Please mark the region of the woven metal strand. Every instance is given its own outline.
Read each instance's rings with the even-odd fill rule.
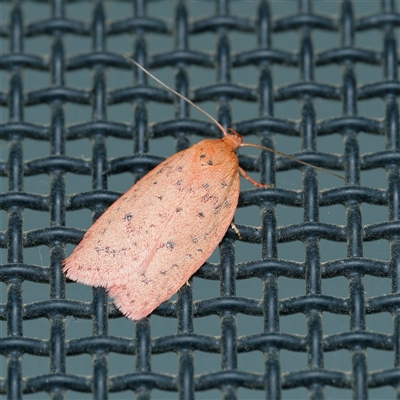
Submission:
[[[320,398],[376,398],[387,394],[400,399],[400,193],[399,40],[400,16],[394,0],[381,0],[379,13],[357,15],[354,1],[338,0],[338,15],[317,13],[314,0],[290,2],[289,15],[274,16],[274,1],[244,2],[255,10],[251,18],[231,12],[238,5],[226,0],[214,0],[214,14],[200,17],[191,14],[192,2],[178,0],[167,5],[174,19],[151,15],[155,3],[143,0],[112,2],[114,6],[131,6],[131,16],[110,20],[107,1],[32,3],[28,6],[46,8],[48,16],[31,20],[26,3],[16,0],[1,6],[5,16],[0,31],[4,45],[0,60],[1,73],[6,79],[9,88],[0,91],[0,103],[4,116],[0,129],[2,147],[0,208],[5,228],[0,234],[0,248],[5,251],[0,270],[4,303],[0,304],[1,335],[0,352],[5,362],[0,379],[0,393],[10,399],[21,399],[30,394],[53,399],[88,398],[103,399],[136,394],[136,399],[199,398],[243,399]],[[230,229],[219,247],[219,263],[207,262],[192,279],[219,282],[219,295],[196,300],[192,284],[183,286],[176,300],[161,304],[152,317],[136,322],[124,337],[110,333],[113,321],[124,319],[101,288],[93,288],[90,302],[69,297],[61,264],[67,253],[66,246],[79,244],[85,230],[67,224],[68,213],[90,210],[94,222],[122,193],[108,189],[112,177],[128,173],[137,180],[165,159],[151,150],[152,143],[174,137],[175,152],[189,148],[195,135],[200,138],[220,137],[219,129],[209,122],[197,119],[189,105],[154,84],[142,71],[134,69],[124,55],[129,55],[156,74],[171,68],[175,76],[174,89],[200,105],[215,102],[214,113],[222,124],[267,147],[275,148],[275,135],[300,140],[301,149],[290,154],[302,161],[344,174],[345,184],[335,181],[336,187],[321,190],[317,171],[265,151],[259,156],[239,155],[240,164],[246,171],[258,173],[261,182],[276,184],[279,174],[301,170],[301,190],[276,186],[269,190],[251,188],[240,193],[239,208],[257,207],[258,225],[237,224],[244,242],[257,245],[261,256],[254,254],[251,261],[238,262],[238,236]],[[366,295],[366,277],[374,277],[379,282],[391,281],[391,291],[370,297]],[[302,210],[302,222],[279,225],[278,211],[280,206]],[[344,154],[319,150],[319,139],[341,134]],[[48,359],[48,372],[25,374],[26,355]],[[348,284],[346,298],[324,292],[324,284],[335,278],[344,278]],[[306,334],[282,331],[284,317],[304,316]],[[67,194],[67,175],[91,178],[91,188]],[[389,251],[387,260],[364,256],[367,244],[388,242]],[[274,79],[276,67],[296,69],[298,81],[277,86]],[[261,281],[262,297],[239,295],[239,283],[253,279]],[[346,316],[349,324],[335,333],[326,333],[324,315]],[[386,220],[366,225],[363,205],[385,208]],[[380,49],[358,46],[358,34],[379,31],[381,38]],[[48,155],[27,160],[25,156],[27,139],[48,146]],[[26,302],[25,283],[41,283],[47,297],[38,301]],[[45,174],[49,179],[48,194],[25,190],[28,180]],[[67,105],[90,108],[91,118],[67,123]],[[47,106],[50,118],[43,124],[30,122],[26,117],[30,107]],[[83,354],[91,357],[91,367],[83,373],[70,372],[68,361]],[[340,103],[341,114],[320,119],[318,105],[319,100]],[[90,320],[92,333],[68,339],[68,324]],[[191,69],[214,71],[214,80],[193,89]],[[68,145],[83,140],[90,141],[91,158],[69,155]],[[346,255],[323,260],[323,242],[346,245]],[[299,45],[295,52],[275,45],[278,35],[295,32]],[[109,87],[108,70],[131,73],[131,81],[118,88]],[[343,224],[320,220],[324,207],[342,206]],[[362,103],[379,99],[385,112],[378,118],[360,113]],[[319,81],[317,72],[326,67],[336,67],[342,76],[337,84]],[[304,366],[287,370],[282,360],[284,352],[306,355]],[[25,249],[47,247],[50,255],[40,266],[25,256]],[[385,149],[364,153],[362,136],[385,138]],[[235,72],[250,67],[256,72],[256,86],[236,83]],[[26,72],[46,74],[47,86],[26,90]],[[47,216],[40,228],[25,230],[26,211],[35,211]],[[152,35],[173,38],[173,47],[156,52],[149,51]],[[317,52],[314,39],[321,32],[333,34],[337,45]],[[175,334],[154,333],[154,318],[176,321]],[[386,313],[392,315],[390,330],[371,329],[367,321]],[[281,118],[275,110],[284,103],[296,102],[300,118]],[[174,117],[156,120],[150,111],[152,103],[173,107]],[[349,365],[341,369],[326,367],[329,354],[349,354]],[[90,50],[66,52],[69,36],[90,40]],[[211,368],[199,373],[198,356],[220,356],[219,369]],[[240,315],[262,321],[260,329],[241,335]],[[30,334],[24,323],[46,319],[45,339]],[[109,157],[111,139],[122,141],[130,148],[130,155]],[[302,244],[303,262],[279,251],[281,244]],[[122,373],[111,374],[112,357],[129,357],[130,367]],[[46,54],[26,51],[28,40],[48,38]],[[235,114],[234,102],[252,104],[258,115],[247,118]],[[168,364],[160,371],[154,370],[156,356],[176,356],[176,374]],[[194,47],[191,42],[203,34],[213,38],[213,53]],[[90,79],[83,88],[67,84],[73,73],[90,71]],[[383,168],[386,181],[366,185],[362,174]],[[133,104],[133,112],[122,122],[111,118],[113,108]],[[245,34],[255,39],[245,50],[235,51],[234,34]],[[375,367],[371,350],[391,355],[390,367]],[[264,368],[243,364],[241,355],[262,353]],[[357,69],[360,65],[373,67],[380,73],[364,84]],[[292,280],[298,289],[295,294],[282,299],[281,279]],[[129,37],[130,47],[114,50],[109,40]],[[212,318],[215,335],[196,329],[208,318]],[[90,5],[90,19],[67,12]],[[386,387],[389,392],[373,392]]]

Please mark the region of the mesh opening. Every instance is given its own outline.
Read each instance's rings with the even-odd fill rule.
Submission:
[[[399,348],[400,254],[399,195],[399,110],[398,49],[400,17],[394,0],[318,2],[218,1],[54,2],[35,1],[1,3],[1,46],[0,210],[0,293],[1,365],[0,394],[11,398],[126,399],[135,394],[137,399],[211,399],[396,398],[400,390]],[[150,318],[134,323],[121,316],[103,290],[65,281],[60,265],[95,219],[140,177],[168,156],[204,138],[220,136],[203,115],[176,100],[141,73],[136,74],[122,54],[134,56],[154,74],[246,137],[246,141],[277,148],[315,165],[342,173],[347,183],[279,157],[247,149],[240,153],[240,164],[255,180],[277,184],[273,190],[260,191],[244,181],[235,220],[243,238],[242,242],[230,231],[209,260],[171,300],[161,305]]]

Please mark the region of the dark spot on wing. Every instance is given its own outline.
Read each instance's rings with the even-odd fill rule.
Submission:
[[[204,218],[205,216],[203,212],[199,212],[198,215],[200,218]]]
[[[213,161],[212,160],[208,160],[207,163],[209,165],[213,165]]]
[[[200,155],[201,160],[202,159],[206,157],[206,153],[205,155],[204,153]]]
[[[204,249],[199,248],[198,250],[197,248],[197,252],[201,252],[202,254],[203,250]]]
[[[159,195],[160,196],[155,196],[160,200],[162,200],[163,196]]]
[[[181,213],[183,210],[183,208],[182,207],[178,207],[176,210],[177,213]]]
[[[197,244],[199,240],[199,239],[197,236],[193,238],[192,241],[193,243]]]
[[[218,196],[213,195],[209,195],[208,193],[201,198],[202,202],[207,202],[213,200],[215,205],[216,204],[218,203]]]
[[[226,181],[222,181],[220,185],[222,186],[220,187],[226,187],[227,186],[227,182]]]
[[[158,184],[157,183],[157,181],[155,181],[151,184],[154,185]]]
[[[175,246],[175,242],[171,241],[168,241],[166,244],[166,248],[171,251],[172,251]]]
[[[178,166],[177,171],[180,172],[183,170],[183,166]]]
[[[182,190],[183,188],[182,186],[183,180],[179,180],[175,182],[174,185],[175,186],[179,187],[178,188],[178,190]]]
[[[133,220],[132,219],[132,215],[133,214],[129,213],[124,216],[124,220],[129,221]]]
[[[161,272],[160,270],[160,274],[164,276],[166,275],[167,271],[166,270],[162,270]]]
[[[214,212],[214,214],[217,214],[220,210],[222,206],[221,205],[217,205],[219,206],[215,207]]]
[[[210,187],[209,183],[204,183],[206,184],[202,184],[202,186],[204,189],[208,189]]]

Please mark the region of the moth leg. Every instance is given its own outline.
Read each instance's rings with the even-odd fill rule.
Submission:
[[[240,232],[232,220],[231,225],[232,229],[234,230],[238,237],[238,238],[242,240],[243,239],[240,233]]]
[[[253,179],[240,167],[239,166],[239,171],[243,178],[244,178],[250,182],[252,184],[260,188],[270,188],[274,187],[274,184],[263,184],[259,183]]]
[[[185,285],[189,286],[190,288],[190,282],[188,281],[186,281]]]

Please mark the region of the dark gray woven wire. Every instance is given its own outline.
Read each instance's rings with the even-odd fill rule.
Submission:
[[[0,277],[7,287],[6,303],[0,305],[0,319],[6,322],[7,330],[0,342],[0,351],[7,361],[0,383],[0,393],[19,400],[24,394],[49,392],[51,398],[64,398],[68,390],[93,393],[95,399],[105,399],[110,392],[134,390],[138,399],[148,399],[154,389],[179,392],[180,399],[192,399],[202,391],[218,389],[225,400],[239,398],[239,387],[258,391],[260,398],[279,399],[287,389],[305,387],[311,399],[322,399],[327,386],[339,387],[357,399],[366,399],[371,388],[392,386],[394,397],[400,399],[400,242],[399,111],[398,50],[400,19],[393,0],[381,0],[381,12],[355,19],[352,1],[341,1],[341,16],[322,16],[312,12],[313,1],[293,2],[293,14],[272,20],[269,2],[259,1],[257,17],[249,19],[229,14],[229,1],[215,1],[215,15],[192,21],[185,1],[173,3],[175,18],[173,23],[146,15],[144,1],[134,2],[134,16],[109,23],[105,2],[93,2],[92,22],[65,18],[65,3],[55,0],[49,4],[51,18],[28,24],[24,23],[24,5],[17,1],[10,2],[11,11],[0,35],[10,41],[10,49],[2,49],[0,67],[10,82],[9,92],[0,91],[0,105],[9,111],[0,128],[0,139],[8,144],[7,159],[0,162],[0,174],[9,181],[0,195],[0,208],[8,213],[7,230],[0,233],[0,247],[7,249],[7,257],[0,269]],[[318,192],[316,172],[265,152],[260,159],[240,155],[241,164],[247,171],[261,171],[262,181],[275,183],[275,172],[303,168],[303,190],[299,192],[281,188],[265,191],[255,189],[241,194],[239,206],[256,205],[262,213],[261,229],[238,225],[244,241],[262,244],[262,259],[235,267],[234,256],[236,236],[230,231],[221,247],[221,265],[207,264],[197,273],[200,277],[221,281],[221,297],[193,302],[191,288],[186,285],[181,291],[177,302],[167,302],[159,307],[155,314],[178,319],[178,335],[150,339],[151,318],[135,323],[136,335],[130,339],[108,335],[108,318],[121,317],[113,307],[107,308],[107,295],[103,289],[94,289],[93,304],[68,299],[61,267],[67,243],[77,244],[84,233],[66,225],[66,212],[90,208],[95,219],[120,195],[107,190],[107,177],[127,171],[141,176],[160,162],[160,158],[149,154],[149,140],[173,135],[177,141],[177,150],[187,148],[192,133],[203,137],[218,136],[219,132],[210,123],[189,118],[188,105],[177,102],[176,119],[148,127],[147,103],[152,102],[170,103],[175,101],[170,94],[154,85],[140,71],[136,73],[137,85],[114,91],[106,91],[106,67],[133,70],[128,60],[105,46],[106,37],[131,34],[134,58],[151,70],[168,66],[176,68],[176,90],[189,94],[188,65],[216,69],[220,81],[193,91],[192,100],[199,104],[209,100],[217,102],[220,122],[246,135],[257,133],[262,144],[273,148],[272,134],[277,133],[302,138],[303,151],[294,155],[300,159],[328,169],[344,172],[347,184]],[[65,341],[65,320],[67,316],[93,320],[93,336]],[[64,56],[63,36],[66,32],[92,39],[92,52],[68,58]],[[230,103],[234,99],[259,102],[259,118],[232,123]],[[92,105],[93,119],[73,126],[65,126],[64,103]],[[236,279],[261,278],[264,297],[260,301],[235,296]],[[108,376],[108,353],[136,355],[136,367],[122,375]],[[323,335],[322,312],[348,315],[351,329],[339,334]],[[260,350],[266,359],[264,373],[243,371],[237,366],[238,353]],[[151,355],[175,352],[178,358],[178,375],[151,372]],[[271,72],[274,64],[296,67],[300,71],[301,81],[278,88],[274,87]],[[278,204],[304,208],[304,222],[283,227],[277,226],[275,210]],[[106,137],[134,140],[134,155],[109,160],[106,155]],[[282,349],[308,354],[308,368],[282,374],[280,360]],[[195,375],[194,351],[221,354],[221,370]],[[235,315],[241,313],[263,318],[264,330],[247,336],[237,337]],[[231,83],[231,72],[235,67],[257,66],[260,82],[255,89]],[[298,100],[301,105],[301,121],[295,122],[274,117],[273,103],[290,99]],[[301,38],[300,51],[295,53],[271,47],[271,39],[276,32],[297,31]],[[66,172],[92,176],[92,191],[65,196],[65,176]],[[347,243],[347,258],[320,263],[320,239]],[[50,286],[49,300],[25,304],[22,294],[23,281],[40,282]],[[47,357],[50,363],[49,374],[25,377],[22,368],[23,354]],[[146,37],[150,32],[175,36],[175,48],[160,54],[147,54]],[[318,97],[343,103],[342,116],[317,122],[314,102]],[[135,102],[134,125],[115,122],[106,118],[108,105]],[[256,34],[259,42],[255,48],[232,55],[229,46],[229,35],[234,31]],[[280,316],[303,313],[307,322],[306,336],[283,333],[279,330]],[[277,259],[277,243],[300,241],[304,243],[305,263]],[[366,299],[364,283],[365,274],[392,280],[392,293]],[[23,88],[23,72],[28,69],[44,71],[52,76],[49,87],[28,92]],[[78,138],[91,138],[93,158],[89,161],[66,156],[66,142]],[[384,262],[363,257],[363,243],[381,239],[389,241],[391,258]],[[324,368],[324,354],[345,349],[351,353],[351,371],[338,371]],[[198,334],[193,330],[194,318],[218,314],[222,333],[217,337]],[[188,48],[188,37],[204,32],[215,32],[216,52],[211,55]],[[318,152],[316,137],[340,132],[344,141],[344,155]],[[359,132],[386,136],[386,150],[360,156]],[[320,53],[314,51],[312,38],[320,29],[340,33],[340,46]],[[366,314],[392,313],[393,334],[377,333],[366,329]],[[24,108],[46,103],[51,109],[51,119],[45,127],[24,122]],[[323,294],[322,280],[338,276],[347,277],[349,284],[349,298],[341,298]],[[335,64],[342,67],[342,85],[336,86],[317,82],[314,78],[315,68]],[[319,207],[342,204],[346,210],[346,226],[319,222]],[[25,208],[50,214],[50,227],[24,232],[23,215]],[[27,162],[23,158],[23,143],[26,138],[50,143],[50,155]],[[384,102],[385,113],[380,120],[357,116],[358,101],[379,98]],[[304,295],[279,300],[278,277],[303,279]],[[394,354],[392,367],[378,371],[368,369],[367,349],[385,350]],[[51,178],[49,195],[40,195],[23,191],[24,178],[45,173]],[[382,35],[382,48],[377,51],[356,47],[355,33],[367,30],[379,30]],[[384,168],[387,176],[387,190],[359,185],[361,171]],[[94,368],[85,375],[66,373],[66,358],[90,353]],[[32,337],[23,328],[23,321],[46,317],[50,322],[49,341]],[[31,264],[23,255],[23,248],[47,245],[50,250],[50,268]],[[93,85],[84,90],[67,87],[65,77],[71,70],[91,69]],[[361,210],[362,203],[387,207],[387,222],[363,225]],[[24,53],[23,46],[25,39],[43,35],[52,39],[47,56]],[[373,83],[357,86],[356,67],[358,63],[379,66],[384,73]]]

